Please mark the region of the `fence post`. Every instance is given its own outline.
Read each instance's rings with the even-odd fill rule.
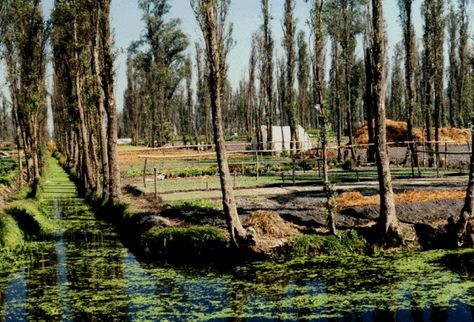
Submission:
[[[295,159],[293,156],[292,161],[292,175],[293,187],[295,184]]]
[[[234,179],[233,177],[234,180],[233,185],[234,190],[236,187],[236,175],[237,171],[235,169],[233,175]]]
[[[259,178],[259,172],[258,157],[258,151],[257,149],[255,153],[256,163],[256,180],[260,179]]]
[[[158,168],[154,167],[154,194],[155,200],[156,202],[158,198],[157,191],[157,169]]]
[[[448,161],[448,144],[449,143],[445,142],[445,155],[444,159],[445,165],[445,170],[447,170],[448,166],[447,167]]]
[[[147,158],[145,158],[143,172],[143,183],[145,189],[146,187],[146,174],[147,162]]]

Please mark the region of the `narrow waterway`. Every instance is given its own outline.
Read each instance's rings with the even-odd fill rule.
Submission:
[[[474,321],[474,256],[472,250],[455,252],[435,251],[403,255],[340,258],[328,257],[299,259],[288,262],[263,262],[229,268],[225,270],[206,267],[193,267],[140,263],[130,251],[122,245],[119,237],[109,224],[96,220],[94,213],[77,197],[74,186],[58,170],[46,188],[43,204],[62,223],[63,229],[59,230],[54,242],[42,242],[29,261],[15,272],[8,274],[0,272],[0,303],[1,321],[150,321],[249,320],[376,321]]]

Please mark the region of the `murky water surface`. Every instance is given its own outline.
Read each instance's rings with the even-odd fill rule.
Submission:
[[[65,232],[59,233],[55,242],[42,243],[22,268],[12,273],[0,272],[0,305],[1,319],[8,321],[94,321],[113,320],[148,321],[249,320],[376,321],[474,321],[474,252],[469,250],[453,252],[437,251],[419,253],[408,256],[398,255],[372,258],[362,257],[300,259],[289,262],[265,262],[232,268],[224,271],[215,269],[140,263],[121,243],[109,225],[97,221],[79,199],[51,203],[51,211],[63,220]]]

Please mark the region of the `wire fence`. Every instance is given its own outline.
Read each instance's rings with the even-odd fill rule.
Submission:
[[[239,143],[231,142],[226,144],[229,165],[234,178],[234,187],[240,176],[253,176],[257,182],[262,175],[277,177],[283,185],[296,183],[299,177],[308,170],[315,176],[320,178],[322,169],[322,149],[320,145],[315,145],[306,151],[298,150],[288,156],[288,151],[273,149],[257,149],[250,143]],[[416,142],[404,141],[387,143],[387,147],[391,168],[411,168],[412,175],[421,175],[420,168],[432,167],[428,174],[439,176],[441,170],[455,169],[460,172],[468,168],[471,154],[471,147],[469,142],[463,143],[457,143],[453,141],[426,142]],[[156,182],[167,178],[164,173],[179,167],[217,167],[217,159],[214,145],[199,145],[170,146],[158,148],[142,149],[149,154],[139,154],[137,158],[144,159],[142,178],[144,187],[147,185],[147,177],[152,169],[154,174],[152,181]],[[352,170],[355,174],[357,182],[361,179],[363,171],[369,169],[373,170],[374,164],[368,162],[367,155],[368,149],[371,144],[357,144],[353,145],[331,145],[326,148],[329,162],[336,165],[338,156],[341,155],[343,160],[350,160],[353,149],[356,160],[350,161],[351,167],[347,170]],[[411,164],[410,144],[414,144],[419,164]],[[205,184],[208,190],[210,185],[209,180]],[[438,151],[434,151],[437,142]],[[216,173],[209,175],[215,177]]]

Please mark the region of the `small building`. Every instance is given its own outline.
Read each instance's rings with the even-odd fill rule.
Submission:
[[[289,126],[272,126],[273,146],[273,150],[278,152],[289,151],[290,149],[291,134]],[[309,136],[306,132],[302,126],[298,125],[297,130],[297,140],[300,144],[300,146],[303,151],[309,151],[312,147]],[[265,146],[268,146],[267,131],[267,127],[262,125],[262,138]]]

